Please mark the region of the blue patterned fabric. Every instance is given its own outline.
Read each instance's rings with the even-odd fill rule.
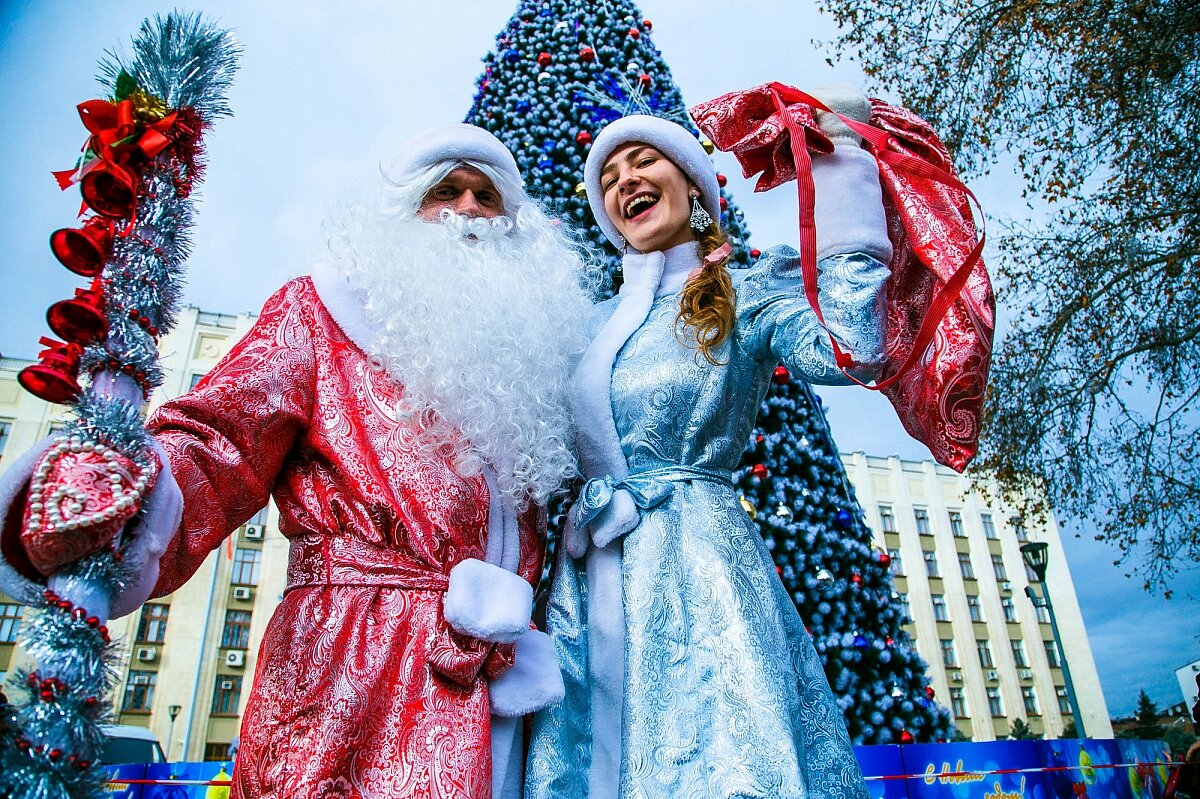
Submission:
[[[803,799],[866,799],[868,795],[839,711],[812,644],[757,529],[741,507],[731,483],[721,478],[737,466],[776,365],[782,361],[796,379],[828,384],[847,382],[835,365],[828,338],[802,295],[796,251],[780,247],[765,254],[754,268],[734,275],[738,295],[736,328],[715,366],[676,340],[677,295],[657,297],[644,323],[628,340],[614,362],[611,389],[613,415],[630,472],[627,482],[647,495],[637,527],[624,537],[621,564],[626,636],[620,796],[624,799]],[[588,795],[592,724],[588,681],[587,574],[583,559],[573,560],[561,548],[547,608],[547,628],[555,641],[566,685],[565,701],[535,716],[527,765],[526,796],[532,799],[582,799]],[[882,294],[888,267],[866,255],[837,255],[821,262],[821,303],[828,327],[860,364],[878,362],[882,355]],[[601,478],[589,484],[588,513],[593,518],[618,484]]]

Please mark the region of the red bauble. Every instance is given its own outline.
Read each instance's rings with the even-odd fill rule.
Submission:
[[[575,139],[576,143],[582,146],[589,144],[592,140],[592,136],[590,132],[585,130],[582,130],[576,133]]]
[[[878,562],[885,568],[889,566],[891,562],[891,557],[885,551],[879,554]]]
[[[851,582],[856,586],[861,586],[863,579],[860,573],[853,573],[851,577]]]
[[[651,76],[648,73],[644,73],[639,76],[639,81],[640,85],[644,88],[649,88],[652,84],[653,81]]]
[[[653,27],[652,21],[648,19],[644,19],[642,22],[643,27],[648,31],[651,31]]]
[[[756,437],[756,441],[757,443],[761,443],[765,440],[765,436],[761,434],[757,434]]]
[[[749,253],[751,258],[758,259],[761,255],[761,251],[756,248],[752,248]]]
[[[727,177],[718,172],[716,176],[719,187],[725,187],[727,184]]]
[[[753,466],[751,472],[752,476],[759,479],[766,479],[769,474],[768,468],[763,464],[760,463]]]
[[[925,693],[929,699],[933,699],[935,696],[935,691],[932,686],[925,686]]]
[[[537,57],[537,62],[543,67],[547,66],[551,63],[553,59],[551,54],[547,52],[541,52]]]
[[[790,382],[790,371],[784,366],[779,364],[775,369],[772,375],[772,382],[778,385],[784,385]]]
[[[99,215],[87,220],[80,229],[66,228],[55,231],[50,237],[50,246],[56,258],[69,270],[86,277],[94,277],[100,273],[110,253],[113,236],[112,221]]]
[[[80,182],[80,189],[85,203],[98,214],[115,219],[124,219],[132,214],[136,204],[138,180],[135,174],[126,167],[102,161],[85,174]]]
[[[728,206],[728,202],[725,197],[721,197],[719,203],[721,211],[726,211]]]
[[[886,646],[891,646],[895,643],[893,637],[889,636],[885,639]]]
[[[579,56],[581,60],[587,63],[591,63],[595,60],[596,54],[594,49],[590,47],[585,47],[580,50]]]
[[[905,745],[914,743],[914,738],[910,732],[906,730],[902,730],[899,737],[899,743]]]
[[[636,28],[629,28],[628,33],[629,37],[636,39],[640,37],[640,31]]]

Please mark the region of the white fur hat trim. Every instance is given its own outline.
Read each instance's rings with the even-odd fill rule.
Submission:
[[[523,186],[524,182],[512,154],[499,139],[489,132],[479,127],[464,123],[452,123],[432,127],[418,134],[403,144],[399,153],[386,168],[386,175],[390,181],[401,182],[422,169],[449,160],[473,161],[491,166],[515,186]]]
[[[651,145],[664,154],[691,179],[701,192],[701,204],[715,220],[720,220],[720,196],[715,170],[707,153],[694,135],[678,124],[650,115],[629,115],[612,122],[596,138],[592,144],[585,166],[585,183],[589,202],[595,219],[609,240],[620,249],[625,243],[605,211],[601,175],[605,163],[614,152],[628,143],[635,142]]]

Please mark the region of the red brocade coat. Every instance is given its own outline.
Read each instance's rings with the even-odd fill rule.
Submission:
[[[483,476],[463,477],[446,460],[428,460],[406,443],[405,426],[393,410],[404,389],[345,336],[306,276],[288,283],[268,301],[252,330],[191,392],[160,407],[149,426],[165,448],[186,503],[181,527],[162,559],[156,597],[175,591],[225,538],[274,497],[283,533],[290,541],[287,590],[266,631],[243,721],[232,796],[247,799],[317,797],[488,797],[492,794],[488,681],[511,666],[514,646],[488,643],[452,632],[442,616],[442,601],[451,568],[464,559],[485,557],[489,494]],[[545,519],[535,510],[521,518],[521,575],[532,582],[540,571]]]

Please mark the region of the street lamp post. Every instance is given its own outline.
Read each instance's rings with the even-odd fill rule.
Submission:
[[[1057,625],[1049,590],[1045,580],[1047,567],[1049,545],[1043,542],[1023,544],[1020,549],[1024,561],[1034,573],[1042,588],[1042,594],[1040,598],[1031,585],[1025,587],[1025,592],[1035,607],[1045,607],[1048,613],[1053,636],[1059,655],[1060,663],[1068,696],[1079,738],[1087,738],[1083,719],[1074,688],[1065,651]]]
[[[170,762],[170,755],[173,744],[173,731],[176,719],[183,708],[178,705],[170,705],[168,708],[169,719],[170,721],[168,738],[167,757],[168,762]]]

